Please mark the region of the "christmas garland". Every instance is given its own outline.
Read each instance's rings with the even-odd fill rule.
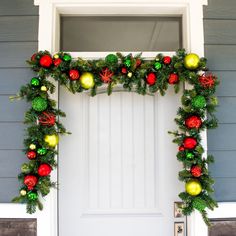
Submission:
[[[26,112],[24,121],[28,126],[24,143],[25,147],[24,151],[29,160],[22,165],[19,179],[22,184],[19,195],[12,202],[27,203],[27,213],[35,213],[37,206],[41,211],[43,207],[40,198],[45,197],[56,184],[50,180],[50,173],[56,166],[55,156],[57,153],[56,149],[59,139],[59,135],[68,133],[57,117],[65,117],[64,113],[56,108],[56,102],[49,97],[55,92],[55,85],[48,80],[50,76],[61,85],[65,86],[71,93],[79,93],[90,90],[92,96],[96,95],[97,88],[106,85],[108,96],[112,93],[113,88],[121,84],[125,90],[134,91],[142,95],[159,92],[164,95],[169,86],[174,86],[175,92],[178,93],[181,81],[193,86],[189,89],[185,89],[181,100],[182,105],[178,110],[175,120],[178,126],[178,131],[170,132],[174,137],[173,142],[177,143],[179,147],[177,157],[183,164],[183,170],[179,172],[179,179],[185,183],[185,191],[179,194],[184,203],[183,214],[188,215],[196,209],[201,213],[205,222],[209,224],[206,211],[207,207],[212,210],[218,205],[211,196],[213,192],[212,186],[214,182],[210,176],[207,165],[214,161],[212,156],[204,156],[204,149],[201,144],[201,131],[217,127],[217,121],[213,113],[217,104],[217,99],[214,95],[218,81],[216,77],[207,71],[205,58],[200,58],[194,53],[186,54],[185,50],[179,50],[173,57],[157,55],[155,59],[150,61],[143,61],[141,54],[134,56],[130,54],[125,56],[119,53],[106,55],[105,59],[95,60],[84,60],[80,58],[73,60],[69,53],[60,52],[53,56],[47,51],[41,51],[33,55],[28,63],[37,75],[27,84],[21,88],[17,98],[24,98],[31,103],[31,108]]]

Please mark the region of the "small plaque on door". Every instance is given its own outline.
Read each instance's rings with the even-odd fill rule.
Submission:
[[[183,208],[183,202],[174,202],[174,217],[176,218],[180,218],[184,217],[182,210]]]
[[[184,222],[175,222],[174,227],[174,236],[184,236]]]

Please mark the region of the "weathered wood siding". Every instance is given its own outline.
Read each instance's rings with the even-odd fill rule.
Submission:
[[[16,176],[20,171],[21,164],[26,160],[21,150],[24,133],[23,131],[24,127],[22,123],[27,104],[23,101],[17,102],[12,102],[9,100],[9,96],[13,95],[19,90],[20,86],[28,81],[33,74],[28,68],[24,60],[28,58],[37,50],[38,24],[38,8],[33,5],[33,0],[0,0],[0,50],[1,54],[0,61],[0,140],[0,202],[10,202],[13,197],[17,194],[19,185]],[[1,232],[6,232],[1,230],[0,235],[6,235]],[[34,234],[24,234],[27,235],[36,235]],[[9,235],[17,235],[13,233]]]
[[[219,97],[219,105],[217,115],[219,122],[219,128],[208,132],[208,145],[209,153],[215,155],[216,162],[210,168],[212,174],[216,180],[215,189],[216,190],[215,195],[218,201],[236,201],[236,135],[236,0],[208,0],[209,4],[204,7],[205,54],[208,59],[209,68],[215,72],[221,78],[221,83],[217,93]]]

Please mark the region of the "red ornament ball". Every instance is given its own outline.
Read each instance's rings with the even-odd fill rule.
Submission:
[[[31,61],[33,62],[37,61],[36,60],[37,53],[34,53],[31,57]]]
[[[37,183],[38,181],[37,177],[33,175],[28,175],[24,177],[24,184],[27,186],[28,190],[32,190]]]
[[[127,70],[124,66],[121,70],[122,73],[125,74],[127,73]]]
[[[136,67],[139,67],[140,66],[142,62],[141,59],[138,58],[136,61]]]
[[[169,75],[168,82],[170,84],[174,84],[178,83],[179,79],[179,76],[177,74],[173,73]]]
[[[71,80],[75,80],[79,79],[80,73],[79,75],[79,71],[75,69],[71,69],[69,72],[70,81]]]
[[[180,146],[179,149],[179,151],[184,151],[185,150],[184,146]]]
[[[204,74],[203,75],[199,77],[199,81],[202,87],[207,88],[212,88],[215,84],[216,77],[211,74],[208,75]]]
[[[185,149],[194,149],[197,145],[197,140],[195,138],[191,137],[186,137],[183,142],[183,145]]]
[[[37,154],[36,153],[35,151],[28,151],[27,154],[28,159],[33,160],[31,159],[35,159]]]
[[[52,169],[52,167],[50,165],[46,164],[41,164],[38,169],[38,172],[39,176],[47,176],[51,173]]]
[[[47,55],[43,55],[40,59],[39,64],[43,67],[47,68],[51,66],[53,62],[52,58],[50,57],[52,56]]]
[[[163,59],[163,63],[167,65],[169,65],[171,62],[171,57],[169,56],[165,56]]]
[[[200,117],[196,116],[192,116],[188,117],[186,120],[185,118],[185,123],[186,127],[190,129],[195,128],[197,129],[201,127],[202,123],[202,121]]]
[[[63,61],[59,58],[55,59],[53,61],[54,66],[58,67],[62,62]]]
[[[51,126],[55,125],[56,120],[56,116],[52,113],[48,112],[45,111],[44,113],[43,111],[41,115],[39,115],[38,120],[39,123],[44,126]]]
[[[192,176],[196,177],[200,177],[202,173],[202,170],[200,166],[194,165],[196,166],[192,166],[190,171],[192,175]]]
[[[149,84],[151,86],[155,84],[156,82],[156,78],[157,80],[156,75],[156,74],[152,72],[148,74],[146,80],[147,84]]]

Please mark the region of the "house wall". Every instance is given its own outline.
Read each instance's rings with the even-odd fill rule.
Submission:
[[[15,173],[19,173],[21,164],[26,160],[24,155],[21,151],[24,132],[24,127],[22,123],[24,112],[27,108],[26,103],[22,101],[16,102],[10,102],[9,96],[14,95],[19,90],[20,86],[26,83],[33,75],[27,66],[24,61],[32,55],[37,49],[38,13],[38,8],[33,5],[33,0],[0,0],[0,50],[1,54],[0,61],[0,166],[0,202],[10,202],[13,197],[17,194],[19,185]],[[216,197],[218,201],[236,201],[236,174],[235,170],[236,162],[236,83],[236,50],[236,0],[209,0],[209,5],[204,8],[205,52],[206,56],[209,60],[208,64],[210,69],[214,71],[221,79],[221,84],[217,93],[219,97],[220,104],[217,115],[219,119],[220,125],[218,129],[213,131],[208,131],[209,152],[215,155],[216,163],[209,168],[216,180]]]
[[[25,84],[33,75],[24,61],[31,56],[33,52],[37,51],[38,19],[38,8],[33,5],[33,0],[1,0],[0,3],[0,82],[0,203],[10,202],[13,197],[18,194],[19,183],[16,177],[17,173],[20,173],[20,165],[26,160],[24,155],[21,150],[23,146],[22,144],[24,133],[23,131],[24,127],[22,123],[24,115],[24,112],[27,108],[26,103],[22,101],[16,102],[10,102],[9,97],[17,93],[21,85]]]
[[[236,0],[208,0],[208,6],[204,6],[204,19],[205,55],[208,59],[208,67],[217,74],[221,81],[217,94],[219,98],[219,105],[217,115],[219,122],[219,128],[208,132],[208,145],[209,153],[212,153],[215,157],[215,164],[211,165],[210,170],[216,181],[215,188],[215,196],[218,201],[236,201],[236,135]]]

